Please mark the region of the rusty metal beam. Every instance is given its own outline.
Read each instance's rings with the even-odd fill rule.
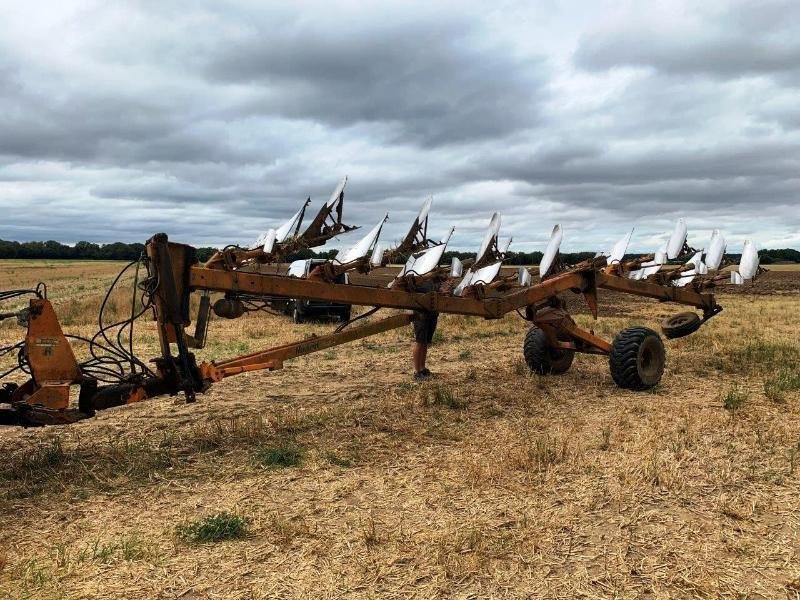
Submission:
[[[545,332],[552,346],[557,348],[574,350],[578,352],[596,354],[607,354],[611,352],[612,346],[609,342],[595,335],[593,331],[588,331],[579,327],[565,309],[545,308],[534,315],[534,323]],[[573,341],[565,342],[560,340],[561,336],[571,338]]]
[[[415,293],[393,289],[334,283],[274,275],[233,271],[223,271],[195,266],[190,269],[189,282],[190,288],[226,292],[233,292],[303,299],[322,300],[350,304],[406,309],[420,309],[448,313],[494,317],[502,316],[498,305],[500,297],[480,299],[449,296],[433,292]]]
[[[277,347],[226,360],[202,363],[199,367],[204,379],[214,382],[229,376],[249,371],[265,369],[280,369],[284,361],[302,356],[408,325],[416,318],[412,312],[387,317],[378,321],[338,332],[324,336],[316,336],[282,345]]]
[[[403,309],[421,309],[445,313],[482,316],[488,318],[498,318],[513,310],[533,304],[567,290],[585,288],[589,280],[583,272],[565,273],[537,285],[520,289],[511,293],[503,294],[488,290],[489,294],[460,297],[431,292],[421,293],[396,289],[333,283],[275,275],[233,271],[225,271],[195,266],[190,269],[189,287],[198,290],[209,290],[327,301],[369,306],[378,306]]]
[[[591,287],[590,278],[585,272],[577,271],[562,274],[546,280],[538,284],[505,294],[500,301],[500,309],[503,314],[527,306],[536,304],[546,299],[568,290],[577,290],[582,291]]]
[[[621,292],[636,295],[693,306],[709,311],[717,306],[713,294],[700,293],[692,289],[661,285],[645,281],[638,281],[622,277],[610,275],[598,270],[596,274],[596,281],[597,287]]]

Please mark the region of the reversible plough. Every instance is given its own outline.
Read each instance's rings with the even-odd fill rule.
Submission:
[[[299,250],[317,247],[356,228],[343,223],[344,179],[305,230],[302,226],[310,200],[282,227],[269,230],[250,247],[228,246],[200,265],[194,247],[169,241],[166,234],[156,234],[146,243],[146,254],[123,270],[109,289],[106,300],[126,271],[135,270],[130,318],[106,324],[106,302],[101,306],[98,332],[90,339],[64,333],[43,284],[34,289],[0,292],[0,302],[29,297],[26,307],[0,314],[0,319],[14,318],[27,330],[23,341],[0,349],[0,356],[16,354],[17,364],[0,377],[23,371],[26,381],[6,383],[0,389],[0,424],[37,425],[67,423],[90,417],[100,410],[162,395],[183,393],[188,402],[223,378],[250,371],[279,368],[290,359],[407,325],[426,311],[478,316],[493,320],[514,311],[531,323],[522,349],[529,369],[543,375],[565,373],[577,353],[608,355],[612,378],[620,387],[642,391],[659,383],[665,364],[665,349],[659,333],[641,326],[624,329],[610,342],[577,325],[568,312],[564,294],[581,294],[594,318],[598,315],[599,288],[694,307],[698,312],[682,312],[661,323],[667,339],[689,335],[722,310],[711,291],[724,282],[739,284],[752,279],[761,271],[754,245],[745,241],[738,269],[722,272],[731,263],[725,258],[726,242],[717,230],[705,251],[688,246],[686,223],[680,219],[665,245],[650,256],[626,259],[631,231],[609,251],[575,265],[565,265],[558,254],[563,230],[556,224],[539,266],[539,282],[534,284],[530,271],[522,266],[512,276],[500,273],[511,240],[499,241],[500,216],[495,214],[474,260],[440,265],[453,229],[439,242],[428,237],[428,215],[431,204],[429,199],[398,246],[386,250],[379,240],[385,216],[360,240],[301,277],[275,273],[275,265]],[[229,319],[266,308],[275,297],[374,307],[328,334],[230,358],[198,363],[191,349],[204,348],[211,314]],[[133,351],[134,322],[149,314],[156,320],[161,355],[146,364]],[[405,259],[405,264],[389,283],[369,274],[374,268]],[[91,358],[78,362],[71,342],[88,345]],[[368,319],[381,307],[402,311],[378,320]],[[363,273],[356,284],[341,274]],[[71,390],[76,390],[77,401],[71,401]]]

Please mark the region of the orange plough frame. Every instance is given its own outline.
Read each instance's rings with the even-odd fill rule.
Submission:
[[[625,278],[614,268],[590,261],[531,286],[518,286],[506,280],[487,285],[472,286],[463,297],[434,291],[414,291],[414,286],[384,287],[333,282],[322,277],[305,279],[248,271],[217,258],[206,266],[198,264],[194,247],[170,242],[165,234],[157,234],[147,242],[146,249],[153,312],[157,325],[161,354],[155,360],[154,376],[138,375],[123,383],[99,386],[97,381],[83,374],[68,341],[63,333],[51,304],[44,297],[30,300],[25,350],[32,377],[23,385],[0,388],[0,423],[35,425],[70,422],[94,415],[96,411],[166,394],[173,395],[183,392],[190,403],[211,385],[227,377],[252,371],[280,369],[285,361],[410,324],[421,310],[497,319],[514,310],[545,333],[548,345],[554,350],[609,355],[613,344],[578,326],[567,311],[561,295],[567,292],[583,295],[595,319],[598,313],[598,289],[604,289],[690,306],[701,310],[703,323],[722,310],[710,292]],[[317,336],[244,355],[197,364],[191,349],[204,346],[209,317],[211,293],[222,293],[234,299],[242,295],[251,298],[274,297],[314,300],[406,311],[364,325],[347,327],[325,336]],[[193,320],[189,313],[190,295],[201,293],[200,311],[194,318],[197,324],[194,333],[187,331]],[[70,387],[80,385],[79,407],[69,407]]]

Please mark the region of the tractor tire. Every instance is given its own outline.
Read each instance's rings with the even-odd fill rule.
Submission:
[[[526,335],[523,348],[524,360],[531,371],[540,375],[559,375],[568,371],[573,361],[575,352],[571,350],[566,350],[551,348],[545,333],[540,328],[532,326]]]
[[[305,315],[302,309],[299,304],[300,303],[295,303],[293,310],[293,322],[296,324],[301,324],[305,322]]]
[[[609,359],[610,370],[613,379],[619,387],[634,390],[644,390],[652,388],[658,384],[664,371],[666,356],[665,348],[658,333],[650,329],[642,327],[633,327],[622,330],[614,339]]]
[[[674,339],[690,335],[699,329],[702,324],[701,318],[695,312],[682,312],[665,319],[661,323],[661,328],[664,335],[669,339]]]

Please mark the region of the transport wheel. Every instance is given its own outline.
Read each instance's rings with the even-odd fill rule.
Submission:
[[[523,348],[524,360],[531,371],[541,375],[555,375],[562,374],[568,371],[574,359],[574,351],[551,348],[543,330],[533,325],[526,335]]]
[[[664,346],[658,333],[650,329],[642,327],[631,327],[623,330],[615,337],[609,359],[610,369],[613,380],[619,387],[634,390],[643,390],[651,388],[658,384],[662,376],[665,364],[666,354]]]
[[[661,322],[661,330],[668,339],[674,339],[686,336],[698,330],[702,324],[701,318],[695,312],[683,312],[667,318]]]
[[[295,303],[293,311],[293,322],[296,324],[302,324],[305,320],[305,315],[300,306],[299,303]]]

